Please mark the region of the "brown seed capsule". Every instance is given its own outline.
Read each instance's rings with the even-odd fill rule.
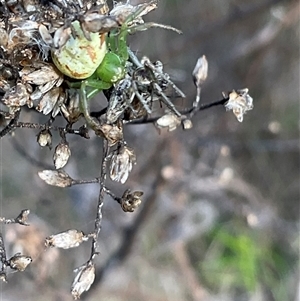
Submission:
[[[141,191],[135,191],[131,193],[130,189],[127,189],[124,193],[121,199],[121,201],[120,203],[122,208],[124,212],[134,212],[134,211],[141,203],[141,197],[143,194],[143,192]]]
[[[114,145],[123,139],[123,130],[122,123],[120,122],[117,124],[111,124],[113,125],[107,124],[101,125],[99,133],[95,133],[100,136],[104,136],[108,141],[109,142],[109,146],[113,146]]]

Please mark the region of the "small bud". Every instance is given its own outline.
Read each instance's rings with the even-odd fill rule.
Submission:
[[[134,153],[133,149],[130,148],[126,146],[122,147],[116,151],[111,160],[110,171],[110,178],[114,181],[120,182],[124,184],[128,178],[129,174],[131,171],[133,166],[136,162],[136,157]]]
[[[48,170],[45,170],[38,172],[39,177],[43,180],[48,184],[53,186],[62,187],[67,187],[72,185],[72,183],[73,179],[65,172],[64,171]]]
[[[130,189],[127,189],[124,193],[121,199],[120,203],[122,208],[124,212],[134,212],[135,209],[141,204],[141,200],[140,198],[143,194],[143,192],[141,191],[135,191],[131,193]]]
[[[37,139],[37,141],[41,147],[43,147],[48,146],[51,150],[52,139],[52,135],[50,131],[48,130],[43,130],[38,134]]]
[[[48,247],[54,247],[66,249],[77,247],[84,241],[88,241],[88,237],[87,235],[86,237],[82,231],[74,230],[70,230],[54,235],[48,236],[45,240],[45,246]]]
[[[237,90],[232,90],[227,96],[227,93],[223,92],[223,97],[227,98],[228,96],[229,100],[225,103],[225,106],[226,110],[233,110],[234,115],[236,116],[239,122],[243,122],[243,115],[248,111],[253,109],[253,99],[248,93],[249,90],[246,87],[245,89]]]
[[[192,121],[189,119],[186,118],[182,120],[182,126],[184,130],[187,130],[192,128],[193,126]]]
[[[55,151],[53,157],[54,164],[56,169],[58,169],[62,168],[66,165],[71,154],[71,152],[69,146],[67,142],[61,142],[56,146]]]
[[[16,253],[15,255],[8,260],[9,266],[13,269],[20,271],[24,271],[28,265],[32,262],[32,260],[30,256],[21,255],[21,253]]]
[[[203,55],[203,56],[199,58],[194,69],[192,74],[193,76],[194,82],[197,87],[199,87],[203,84],[207,77],[208,71],[208,63],[205,55]]]
[[[94,264],[90,263],[88,263],[83,266],[78,269],[77,268],[78,272],[77,275],[76,275],[71,288],[71,293],[73,297],[75,300],[79,299],[82,293],[89,290],[90,287],[94,281],[95,277],[95,268]]]
[[[168,128],[168,131],[172,131],[176,129],[176,128],[181,122],[180,118],[171,113],[167,113],[161,117],[156,121],[156,124],[158,128]]]

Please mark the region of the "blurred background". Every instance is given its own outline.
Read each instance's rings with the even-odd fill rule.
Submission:
[[[200,112],[194,116],[192,129],[188,131],[158,132],[153,125],[127,125],[125,136],[129,146],[136,150],[137,164],[124,186],[109,182],[108,186],[120,196],[126,188],[144,191],[143,204],[135,213],[124,213],[118,204],[108,197],[105,200],[95,283],[82,300],[131,301],[228,301],[296,301],[300,299],[299,272],[299,26],[299,1],[293,0],[160,0],[158,9],[147,16],[146,20],[171,25],[183,31],[182,36],[161,28],[138,33],[130,38],[130,46],[140,56],[147,55],[152,61],[160,59],[176,83],[188,95],[185,100],[175,99],[176,106],[181,109],[191,105],[196,93],[191,74],[198,57],[205,54],[209,63],[208,78],[202,89],[201,102],[206,103],[222,99],[222,92],[249,87],[249,94],[254,98],[254,109],[244,116],[244,121],[240,124],[231,112],[226,112],[222,105]],[[0,283],[2,300],[71,301],[69,290],[74,277],[72,270],[88,260],[90,246],[89,242],[70,250],[49,250],[45,252],[42,244],[45,236],[71,229],[78,229],[86,232],[93,231],[98,192],[98,185],[83,185],[65,189],[48,186],[38,178],[37,172],[52,164],[53,149],[41,149],[36,142],[36,134],[33,130],[23,129],[0,141],[1,186],[1,216],[14,217],[24,208],[31,209],[30,227],[11,225],[3,227],[8,255],[20,250],[34,257],[34,262],[26,272],[9,275],[7,284]],[[69,137],[72,156],[66,170],[73,178],[91,179],[99,175],[101,156],[101,139],[84,140],[79,137]],[[23,121],[30,121],[30,113],[22,115]],[[59,142],[58,136],[53,135],[53,146]]]

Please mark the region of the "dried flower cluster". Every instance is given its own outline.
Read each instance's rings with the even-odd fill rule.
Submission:
[[[0,2],[0,95],[2,126],[0,138],[17,129],[26,127],[39,130],[36,142],[42,147],[52,147],[52,137],[56,131],[62,140],[55,147],[53,157],[54,169],[39,171],[39,177],[49,185],[64,187],[87,183],[98,183],[100,188],[94,232],[87,235],[78,230],[69,230],[46,238],[45,243],[46,247],[72,248],[91,238],[92,245],[90,258],[78,271],[71,289],[72,296],[77,300],[82,293],[89,289],[95,278],[95,268],[93,260],[97,252],[97,242],[100,231],[104,195],[108,194],[119,203],[124,212],[133,212],[142,202],[143,192],[126,189],[121,197],[117,197],[106,187],[106,174],[109,169],[109,177],[114,181],[125,184],[136,161],[136,155],[133,149],[127,145],[123,129],[126,124],[154,123],[157,128],[172,131],[181,125],[184,130],[192,129],[192,116],[200,111],[216,105],[225,105],[226,110],[232,110],[240,122],[245,112],[253,108],[252,98],[248,95],[248,89],[234,90],[219,101],[204,106],[200,101],[201,88],[208,75],[208,63],[205,56],[198,58],[193,74],[194,82],[196,86],[196,97],[191,107],[179,112],[168,95],[171,89],[174,95],[184,98],[185,94],[175,85],[163,68],[162,61],[153,62],[147,57],[138,58],[126,43],[128,35],[154,27],[158,27],[180,33],[180,31],[170,26],[154,23],[145,23],[143,17],[157,7],[157,0],[133,6],[130,1],[115,3],[110,11],[105,0],[54,0],[50,1],[26,0]],[[72,179],[63,169],[72,158],[67,135],[78,135],[87,140],[90,136],[90,131],[103,140],[103,155],[100,176],[90,181]],[[31,110],[50,117],[47,122],[43,124],[20,122],[22,110]],[[22,272],[30,262],[28,257],[16,254],[13,258],[1,262]],[[90,112],[89,101],[102,90],[107,99],[106,107],[98,111]],[[55,126],[55,122],[62,119],[66,122],[64,127]],[[76,128],[78,121],[84,121],[84,125]],[[163,107],[159,114],[154,108]]]

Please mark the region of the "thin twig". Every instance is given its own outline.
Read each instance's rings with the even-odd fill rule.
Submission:
[[[33,129],[44,130],[50,130],[57,131],[61,132],[62,131],[65,133],[78,135],[87,139],[89,139],[88,131],[86,127],[82,126],[78,129],[73,129],[67,126],[67,127],[50,126],[47,124],[34,123],[26,122],[18,122],[16,121],[18,117],[16,116],[15,118],[11,120],[7,126],[0,132],[0,139],[2,138],[13,130],[17,128]]]
[[[0,280],[7,282],[7,274],[6,276],[7,263],[6,252],[3,237],[1,232],[0,234],[0,260],[1,264],[0,275]]]
[[[97,212],[95,220],[95,227],[94,231],[95,235],[93,238],[90,260],[91,262],[97,254],[98,244],[98,239],[100,232],[101,228],[102,216],[102,208],[104,203],[105,189],[106,174],[107,164],[107,158],[109,154],[109,150],[110,148],[106,139],[103,139],[103,152],[101,166],[101,170],[99,179],[100,189],[99,195],[98,199]]]
[[[202,111],[212,107],[220,105],[224,105],[228,100],[230,98],[226,98],[210,103],[206,104],[202,104],[197,108],[192,107],[181,111],[179,112],[183,115],[187,115],[187,117],[191,117],[192,114],[192,116],[199,111]],[[157,121],[158,119],[162,117],[162,115],[159,116],[150,118],[144,118],[135,120],[125,121],[124,120],[124,124],[131,124],[129,125],[153,123]]]

